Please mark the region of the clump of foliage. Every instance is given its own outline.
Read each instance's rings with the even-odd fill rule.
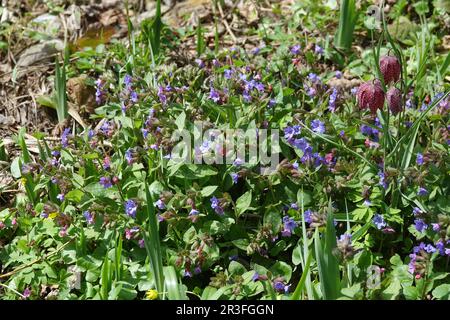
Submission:
[[[198,50],[199,56],[187,61],[179,61],[170,54],[189,35],[203,41],[198,30],[174,33],[157,17],[131,35],[127,45],[118,42],[107,48],[72,53],[76,60],[67,66],[69,74],[77,72],[89,74],[96,91],[97,106],[87,129],[75,125],[65,128],[58,143],[50,146],[43,135],[38,133],[40,157],[33,157],[26,147],[23,130],[16,138],[23,153],[10,164],[14,176],[22,182],[24,192],[17,196],[15,207],[0,211],[1,266],[0,291],[4,299],[431,299],[449,298],[450,216],[448,165],[449,155],[448,86],[443,80],[447,75],[448,57],[437,50],[440,39],[429,31],[440,23],[416,4],[414,14],[421,22],[420,28],[408,35],[414,42],[390,32],[400,17],[395,9],[380,21],[377,33],[363,22],[364,14],[355,16],[355,40],[367,45],[360,54],[332,47],[333,33],[314,36],[295,30],[299,25],[321,29],[336,18],[332,8],[303,0],[293,6],[294,18],[268,30],[253,29],[265,43],[249,52],[240,47]],[[280,162],[273,175],[261,175],[260,164],[234,160],[234,164],[179,164],[169,157],[177,142],[172,135],[183,128],[193,132],[196,120],[207,124],[209,129],[280,129]],[[214,143],[206,141],[196,153],[209,153]]]

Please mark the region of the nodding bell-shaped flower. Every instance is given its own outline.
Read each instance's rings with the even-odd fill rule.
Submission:
[[[395,115],[402,111],[403,107],[402,106],[402,102],[401,91],[393,86],[386,94],[386,98],[388,106],[391,112]]]
[[[385,95],[382,87],[379,80],[370,81],[363,84],[359,87],[357,95],[358,102],[359,108],[364,109],[369,108],[372,114],[376,114],[377,109],[382,109],[384,103]]]
[[[381,57],[380,62],[380,70],[383,76],[383,77],[385,84],[389,84],[391,82],[395,82],[399,80],[401,71],[400,64],[398,60],[395,56],[388,56],[390,55]]]

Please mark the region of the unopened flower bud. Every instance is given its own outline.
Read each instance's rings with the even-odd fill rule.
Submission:
[[[380,70],[383,76],[385,84],[387,84],[391,82],[395,82],[399,80],[401,71],[400,64],[398,60],[395,56],[383,56],[380,60]]]

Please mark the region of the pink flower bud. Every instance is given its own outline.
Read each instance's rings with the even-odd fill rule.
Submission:
[[[380,70],[383,76],[385,84],[387,84],[391,82],[395,82],[399,80],[401,71],[400,64],[398,60],[395,56],[383,56],[380,60]]]
[[[389,108],[391,112],[395,115],[402,111],[402,102],[401,91],[394,87],[387,92],[386,97],[387,103]]]
[[[376,81],[370,81],[363,84],[359,88],[357,94],[358,104],[361,109],[369,108],[374,115],[378,109],[382,109],[384,102],[385,95],[380,83],[377,79]]]

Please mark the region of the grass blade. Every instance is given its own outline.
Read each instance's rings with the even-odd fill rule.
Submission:
[[[309,272],[312,258],[312,251],[310,251],[308,255],[302,275],[291,298],[291,300],[299,300],[301,292],[302,292],[305,286],[306,280],[309,276]]]
[[[146,203],[147,203],[146,207],[148,218],[148,235],[144,235],[144,242],[146,250],[150,260],[151,268],[155,281],[155,285],[158,292],[164,292],[164,276],[163,269],[161,248],[158,228],[158,224],[154,206],[153,205],[152,197],[149,191],[148,185],[149,184],[145,183]]]

